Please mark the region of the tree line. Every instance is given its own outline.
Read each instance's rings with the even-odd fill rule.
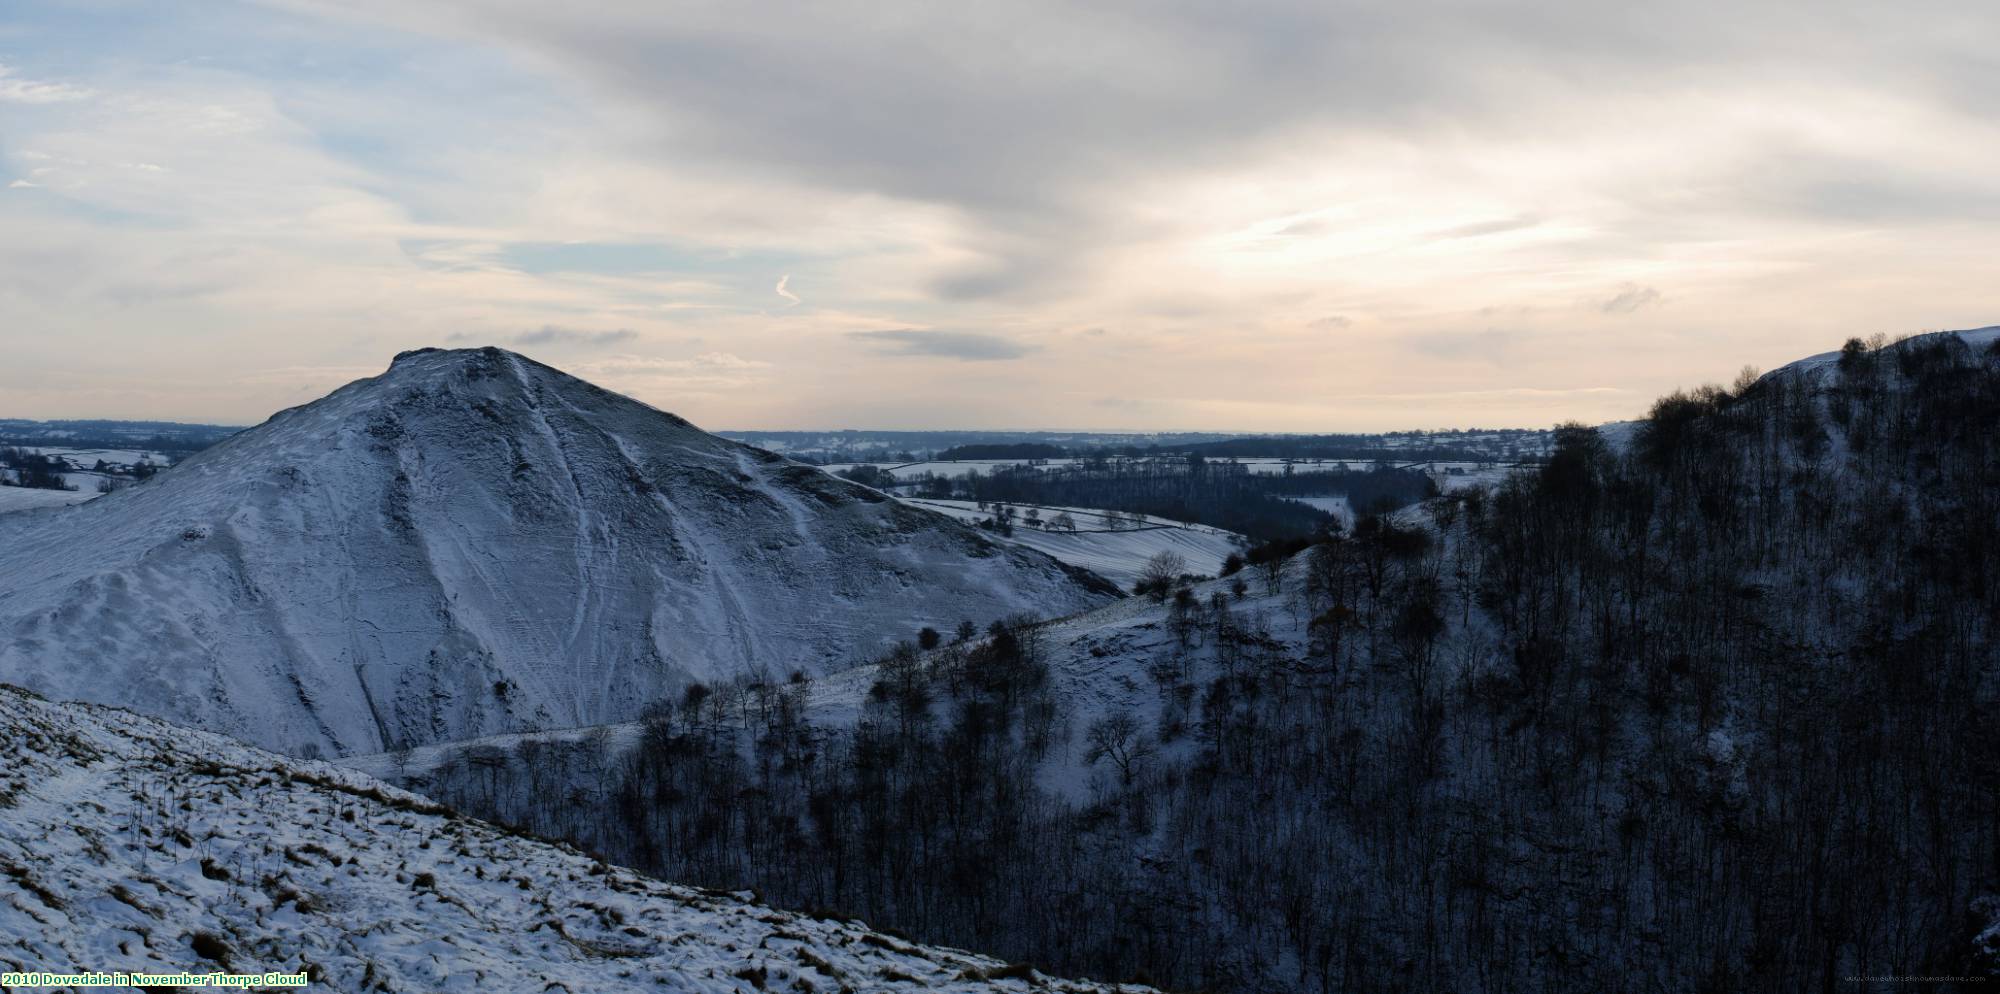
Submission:
[[[950,481],[950,496],[990,503],[1025,503],[1106,509],[1208,525],[1262,541],[1313,534],[1336,520],[1330,513],[1284,497],[1291,496],[1346,494],[1355,507],[1384,512],[1408,506],[1435,492],[1433,481],[1421,471],[1383,468],[1364,471],[1334,469],[1286,474],[1257,474],[1236,463],[1191,456],[1178,459],[1132,460],[1098,460],[1076,465],[1033,468],[1007,467]]]

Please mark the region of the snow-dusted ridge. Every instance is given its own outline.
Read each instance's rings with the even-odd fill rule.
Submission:
[[[1765,378],[1778,377],[1804,377],[1816,384],[1822,384],[1838,366],[1842,351],[1836,350],[1799,359],[1764,374]],[[1950,336],[1964,341],[1967,346],[1976,349],[1990,348],[1995,341],[2000,341],[2000,324],[1976,329],[1933,332],[1913,336],[1895,344],[1921,344]]]
[[[1029,550],[996,543],[967,526],[765,452],[708,434],[678,418],[498,348],[402,353],[389,369],[239,434],[140,485],[73,508],[0,516],[0,677],[54,697],[121,705],[210,727],[283,752],[337,754],[632,718],[643,705],[695,681],[822,671],[865,659],[924,624],[942,628],[1025,613],[1051,617],[1091,608],[1118,596],[1103,580]]]
[[[0,964],[7,972],[308,973],[314,991],[546,991],[1142,991],[1137,987],[1064,982],[973,953],[910,944],[851,921],[776,911],[736,895],[661,883],[562,846],[514,835],[346,769],[264,753],[225,738],[110,709],[49,701],[0,685],[0,742],[10,762],[0,773]]]
[[[1784,380],[1802,382],[1810,387],[1819,388],[1831,386],[1838,371],[1842,351],[1834,350],[1805,357],[1770,370],[1758,378],[1762,381]],[[2000,338],[2000,325],[1975,329],[1934,332],[1915,335],[1894,344],[1898,347],[1908,344],[1920,344],[1949,337],[1956,337],[1973,349],[1991,348]],[[1643,418],[1606,423],[1596,426],[1596,430],[1614,450],[1621,453],[1628,451],[1643,423]]]

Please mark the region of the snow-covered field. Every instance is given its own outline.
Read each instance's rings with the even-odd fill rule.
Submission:
[[[67,506],[85,502],[99,496],[94,488],[71,491],[63,491],[0,485],[0,514],[44,507]]]
[[[1355,514],[1347,496],[1319,496],[1317,497],[1289,497],[1285,499],[1309,506],[1333,515],[1340,521],[1342,527],[1351,530],[1355,522]]]
[[[306,973],[313,991],[494,992],[1015,991],[1141,992],[1144,988],[1057,982],[1030,969],[964,952],[910,944],[849,921],[777,911],[739,895],[662,883],[571,849],[518,836],[348,770],[261,752],[216,735],[95,707],[49,702],[0,686],[0,739],[9,760],[0,770],[0,964],[7,972]]]
[[[1492,469],[1494,463],[1456,462],[1415,462],[1396,460],[1285,459],[1281,458],[1247,457],[1230,460],[1216,459],[1211,462],[1233,462],[1244,467],[1245,471],[1259,475],[1282,475],[1289,470],[1295,473],[1326,472],[1345,470],[1368,471],[1382,465],[1398,468],[1417,468],[1442,474],[1455,470],[1462,472],[1480,472]],[[962,478],[975,471],[988,476],[997,470],[1023,468],[1054,469],[1078,464],[1082,460],[1061,458],[1041,460],[931,461],[908,463],[841,463],[822,466],[827,472],[837,474],[860,465],[873,465],[890,473],[899,481],[914,480],[929,476],[952,479]],[[1161,457],[1176,464],[1183,460],[1180,456]]]
[[[927,475],[952,479],[962,478],[974,472],[987,476],[999,469],[1034,465],[1052,467],[1074,465],[1078,459],[1050,459],[1044,460],[929,461],[910,463],[842,463],[823,466],[824,471],[835,474],[863,465],[874,465],[890,473],[899,481],[919,479]]]
[[[129,449],[75,448],[47,446],[20,446],[26,452],[61,457],[72,465],[86,469],[93,467],[100,461],[113,466],[132,466],[144,461],[161,466],[171,465],[173,458],[165,453],[152,450]]]
[[[1343,471],[1369,472],[1378,468],[1415,469],[1441,479],[1450,476],[1504,472],[1508,464],[1492,462],[1380,460],[1322,460],[1263,458],[1235,459],[1251,473],[1261,475],[1283,475],[1288,469],[1297,474]]]
[[[1476,487],[1491,487],[1503,481],[1510,475],[1519,471],[1519,467],[1503,464],[1425,463],[1418,467],[1426,469],[1441,491],[1449,493]]]
[[[1198,575],[1217,575],[1225,558],[1246,544],[1239,535],[1211,527],[1137,515],[1124,516],[1140,523],[1114,531],[1102,510],[1012,503],[1023,517],[1032,507],[1045,521],[1067,512],[1078,524],[1077,532],[1050,531],[1027,525],[1017,516],[1012,536],[992,535],[998,540],[1030,548],[1072,565],[1088,569],[1129,590],[1150,559],[1163,552],[1174,552],[1185,558],[1188,572]],[[991,518],[993,512],[980,510],[975,502],[908,498],[905,503],[945,513],[968,523]]]
[[[134,482],[132,470],[142,464],[157,468],[169,467],[175,460],[169,454],[153,450],[93,448],[74,448],[55,446],[19,446],[22,451],[61,459],[70,469],[61,474],[65,483],[86,494],[95,496],[104,480],[112,479],[115,486]],[[111,472],[96,472],[99,463],[103,463]]]

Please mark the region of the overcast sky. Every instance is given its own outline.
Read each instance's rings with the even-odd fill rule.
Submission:
[[[1046,3],[355,0],[187,3],[9,0],[0,5],[0,417],[143,417],[249,423],[381,368],[406,347],[502,344],[713,427],[1073,427],[1315,431],[1599,421],[1635,416],[1659,393],[1837,347],[1844,337],[2000,323],[2000,5],[1989,2],[1344,2],[1337,0]]]

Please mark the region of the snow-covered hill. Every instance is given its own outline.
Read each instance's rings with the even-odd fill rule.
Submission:
[[[1816,386],[1826,386],[1839,367],[1842,351],[1836,350],[1799,359],[1765,373],[1766,377],[1800,378]],[[1972,349],[1984,349],[1992,347],[1996,341],[2000,341],[2000,325],[1976,329],[1934,332],[1913,336],[1905,341],[1919,345],[1949,337],[1956,337]]]
[[[737,895],[660,883],[562,846],[520,837],[347,770],[255,750],[218,736],[93,706],[54,703],[0,685],[0,742],[10,761],[0,772],[0,964],[7,972],[305,973],[314,990],[343,991],[1029,991],[1141,991],[1136,988],[1053,982],[1030,969],[959,951],[914,945],[837,918],[779,912]]]
[[[1760,379],[1767,381],[1784,381],[1801,385],[1811,390],[1825,390],[1837,385],[1842,349],[1806,356],[1763,373]],[[1935,332],[1912,336],[1904,342],[1919,346],[1949,338],[1959,338],[1969,349],[1980,350],[1992,348],[2000,339],[2000,325],[1976,329]],[[1630,450],[1644,422],[1640,420],[1625,420],[1595,426],[1598,433],[1617,452],[1624,453]]]
[[[1116,595],[1099,578],[804,466],[703,432],[682,420],[500,349],[405,352],[390,369],[233,437],[140,485],[75,508],[0,517],[0,677],[56,697],[123,705],[216,729],[283,752],[371,752],[429,742],[625,719],[690,681],[822,670],[865,658],[925,624],[942,628],[1020,613],[1056,616],[1102,604]]]

